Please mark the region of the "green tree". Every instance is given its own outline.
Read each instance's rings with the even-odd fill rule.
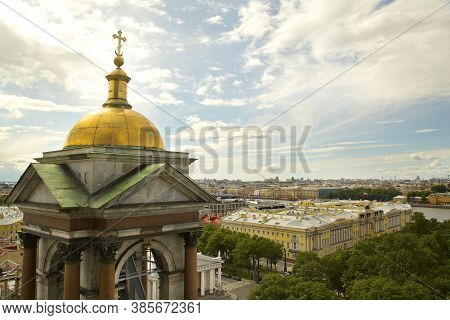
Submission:
[[[327,280],[326,270],[323,264],[319,261],[312,260],[300,265],[296,271],[296,274],[307,281],[311,281],[324,282],[324,284]]]
[[[315,281],[308,281],[300,277],[293,276],[289,279],[287,287],[288,300],[330,300],[339,299],[339,297],[336,293],[331,290],[323,283]],[[314,263],[313,261],[309,263]]]
[[[419,236],[427,234],[434,230],[438,229],[438,223],[436,219],[429,219],[431,220],[426,219],[423,213],[419,212],[414,212],[411,218],[411,221],[404,230],[405,232],[409,232],[415,234]]]
[[[326,275],[330,289],[334,290],[345,297],[345,293],[346,289],[350,283],[344,275],[345,275],[348,269],[348,259],[352,254],[352,250],[343,250],[331,255],[325,256],[322,260],[323,264],[325,268]]]
[[[448,191],[447,187],[444,185],[436,185],[431,187],[431,191],[434,193],[444,193]]]
[[[319,258],[317,254],[313,252],[299,252],[297,255],[296,260],[293,267],[293,272],[296,273],[298,273],[297,272],[301,266],[311,261],[319,261]]]
[[[275,270],[276,270],[276,266],[278,262],[282,259],[283,255],[283,249],[281,245],[273,241],[268,241],[266,251],[265,258],[269,261],[270,265],[270,270],[272,270],[272,267],[275,266]]]
[[[387,278],[379,277],[369,277],[371,278],[357,280],[353,283],[349,289],[348,295],[351,299],[362,300],[391,300],[402,299],[404,298],[402,294],[401,286],[394,281]]]
[[[424,300],[434,299],[432,292],[429,289],[422,285],[416,282],[412,281],[406,281],[401,287],[401,294],[403,297],[403,299]]]
[[[221,229],[217,228],[209,237],[205,248],[205,252],[211,255],[216,255],[220,252],[224,259],[228,260],[232,251],[236,246],[238,239],[235,233],[226,229]]]
[[[239,266],[244,267],[248,269],[249,274],[251,274],[252,266],[252,261],[250,244],[250,240],[249,238],[247,239],[241,239],[232,253],[233,259],[233,263]]]
[[[253,263],[253,270],[256,271],[256,279],[259,280],[260,278],[260,266],[261,260],[265,255],[267,239],[255,236],[253,236],[250,240],[249,244],[250,248],[250,253],[251,259]]]
[[[400,232],[385,234],[377,238],[361,241],[353,248],[341,251],[322,258],[311,252],[303,252],[299,253],[293,268],[294,274],[286,277],[278,275],[266,275],[263,279],[260,286],[252,291],[251,298],[256,299],[332,299],[342,297],[352,299],[445,299],[450,297],[450,221],[439,222],[432,219],[427,221],[421,213],[415,213],[410,224]]]
[[[313,281],[307,281],[298,276],[292,276],[284,277],[279,274],[269,274],[264,277],[259,286],[252,289],[249,295],[249,299],[268,300],[284,300],[288,299],[305,300],[337,299],[338,297],[333,291],[329,290],[325,284]]]
[[[205,252],[206,247],[209,239],[212,234],[217,230],[218,230],[218,227],[214,225],[210,224],[205,224],[207,225],[203,225],[202,232],[202,233],[197,242],[197,250],[200,252]]]
[[[248,298],[252,300],[286,300],[288,296],[287,295],[287,279],[283,277],[279,274],[267,274],[263,279],[259,285],[251,290],[249,294]]]

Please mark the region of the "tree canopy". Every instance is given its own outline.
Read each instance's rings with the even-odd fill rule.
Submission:
[[[411,222],[401,232],[385,234],[377,238],[361,241],[355,247],[320,258],[314,252],[299,252],[293,268],[293,274],[288,276],[276,275],[266,275],[259,286],[251,290],[250,298],[255,299],[415,299],[448,299],[450,290],[450,221],[438,222],[434,219],[429,220],[425,219],[422,213],[414,213]]]
[[[401,195],[401,192],[397,189],[393,187],[389,188],[368,188],[361,187],[357,188],[351,188],[340,189],[334,190],[325,195],[327,199],[340,199],[363,200],[390,201],[396,196]]]
[[[283,249],[281,245],[269,239],[255,236],[250,237],[248,234],[236,232],[212,225],[205,225],[202,234],[199,239],[197,247],[199,251],[207,254],[216,256],[220,252],[225,261],[248,269],[255,279],[259,279],[259,273],[262,259],[265,259],[270,269],[276,268],[276,264],[282,259],[283,253]]]

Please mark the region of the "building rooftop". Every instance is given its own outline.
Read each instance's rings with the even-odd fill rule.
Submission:
[[[0,206],[0,225],[10,225],[22,220],[23,216],[23,213],[16,207],[6,207],[2,206],[1,208]]]
[[[331,202],[311,203],[308,207],[303,203],[300,205],[287,208],[281,211],[261,210],[253,208],[243,208],[222,219],[225,222],[239,222],[243,224],[257,224],[269,226],[277,226],[291,228],[304,229],[320,227],[339,221],[351,220],[358,219],[360,214],[365,212],[368,202],[363,201],[357,204],[353,201],[341,201],[337,202]],[[396,203],[372,203],[369,209],[386,214],[393,210],[403,211],[412,209],[409,205]]]
[[[224,263],[220,256],[216,257],[213,257],[205,255],[201,253],[197,253],[197,265],[198,267],[203,266],[211,265],[219,263]]]

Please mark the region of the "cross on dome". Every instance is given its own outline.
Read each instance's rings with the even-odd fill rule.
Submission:
[[[122,46],[122,42],[126,42],[127,41],[126,37],[122,37],[122,31],[120,30],[118,30],[117,34],[113,34],[113,38],[116,39],[118,39],[118,45],[116,50],[115,51],[116,55],[121,56],[123,52],[121,50]]]

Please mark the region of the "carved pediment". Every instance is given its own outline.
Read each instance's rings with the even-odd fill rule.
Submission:
[[[153,164],[144,167],[111,184],[91,199],[89,206],[94,208],[105,207],[110,207],[122,205],[137,205],[157,203],[196,202],[202,202],[204,203],[216,201],[213,197],[205,191],[192,180],[172,167],[168,164]]]
[[[56,204],[62,208],[70,208],[83,207],[87,206],[89,195],[81,185],[78,180],[65,165],[49,164],[43,164],[35,163],[30,164],[6,200],[6,204],[27,203]]]
[[[48,204],[58,204],[58,202],[55,198],[42,180],[40,180],[35,187],[31,192],[26,198],[23,202],[43,203]]]
[[[138,206],[149,204],[186,202],[193,203],[204,203],[215,202],[214,198],[191,179],[168,164],[154,164],[142,166],[125,174],[121,177],[113,181],[103,188],[92,194],[87,191],[76,175],[64,164],[31,164],[21,178],[7,199],[7,204],[22,203],[31,203],[54,204],[62,208],[76,208],[85,207],[97,209],[123,205]]]
[[[191,201],[195,199],[193,199],[183,192],[178,188],[174,184],[170,183],[162,178],[156,179],[151,179],[142,184],[139,188],[128,197],[124,199],[122,203],[125,204],[153,203],[169,202]]]

